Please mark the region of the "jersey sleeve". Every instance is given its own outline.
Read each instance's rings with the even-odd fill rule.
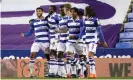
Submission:
[[[102,42],[105,42],[104,36],[102,30],[101,25],[99,20],[97,18],[96,22],[97,26],[97,31],[100,38],[101,43]]]
[[[83,20],[81,20],[80,31],[80,32],[76,37],[81,39],[85,32],[85,28]]]
[[[24,33],[24,37],[27,37],[32,35],[34,31],[34,28],[32,22],[30,25],[30,28],[28,32]]]

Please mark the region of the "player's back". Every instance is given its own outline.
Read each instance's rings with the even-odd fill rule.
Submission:
[[[85,30],[85,41],[86,43],[93,42],[97,42],[98,38],[98,34],[97,30],[98,24],[98,19],[96,17],[93,17],[89,18],[85,18],[84,22]]]
[[[35,42],[49,42],[48,27],[49,29],[48,25],[47,20],[43,19],[42,20],[36,19],[31,23],[33,28],[34,28],[35,36]]]

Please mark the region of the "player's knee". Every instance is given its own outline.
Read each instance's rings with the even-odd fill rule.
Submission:
[[[82,60],[86,61],[86,55],[79,55],[79,59],[84,59]]]
[[[64,52],[60,51],[58,53],[58,58],[63,58],[64,56]]]
[[[67,51],[67,55],[73,55],[73,53],[69,51]]]
[[[57,51],[52,49],[51,51],[50,49],[50,56],[54,56],[57,57]]]
[[[31,52],[30,57],[31,58],[35,58],[35,56],[36,52]]]
[[[94,57],[94,52],[89,51],[91,52],[89,52],[89,57]]]

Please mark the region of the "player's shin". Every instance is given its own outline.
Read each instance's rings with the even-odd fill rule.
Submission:
[[[64,59],[64,52],[60,51],[58,53],[58,75],[62,77],[66,77],[66,72],[64,60],[63,57]]]
[[[51,50],[50,53],[50,60],[48,61],[49,67],[49,75],[50,77],[54,77],[57,73],[57,66],[56,55],[56,51],[55,50]]]
[[[88,77],[95,78],[96,78],[96,71],[94,58],[94,53],[93,52],[89,52],[89,56],[88,60],[89,64],[90,68],[89,66],[90,70],[90,75],[89,73]]]
[[[34,69],[35,56],[36,52],[32,52],[30,55],[30,64],[29,62],[30,70],[30,77],[35,76],[33,75]]]
[[[75,78],[76,76],[77,78],[77,66],[76,65],[78,61],[78,58],[72,57],[71,62],[71,67],[72,75],[71,76]]]
[[[67,78],[70,78],[71,76],[71,56],[70,52],[67,52],[66,61],[66,68]]]
[[[85,78],[85,73],[84,75],[86,68],[86,56],[84,55],[80,55],[79,58],[79,63],[81,67],[80,74],[80,78]]]

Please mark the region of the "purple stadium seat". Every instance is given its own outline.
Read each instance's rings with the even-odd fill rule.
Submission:
[[[127,22],[129,23],[125,23],[124,27],[124,31],[127,32],[133,32],[133,22]]]
[[[133,22],[133,13],[129,13],[128,16],[128,22]]]
[[[118,41],[123,42],[133,41],[133,32],[123,32],[125,33],[120,33],[120,40]]]
[[[133,44],[132,42],[119,42],[121,43],[117,43],[115,47],[118,48],[133,48],[132,46]]]

